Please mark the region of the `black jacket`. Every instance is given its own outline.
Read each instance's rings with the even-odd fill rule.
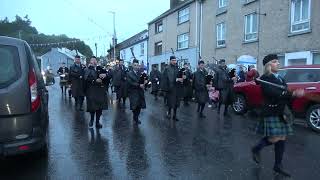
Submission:
[[[128,90],[128,94],[130,102],[130,110],[134,110],[138,108],[142,108],[142,109],[146,108],[146,106],[144,94],[144,88],[143,90],[140,86],[140,77],[141,73],[138,72],[137,74],[132,70],[127,74]]]
[[[77,97],[86,95],[84,93],[85,88],[84,87],[84,69],[82,65],[77,65],[75,64],[70,67],[69,76],[69,81],[70,81],[72,85],[71,88],[73,97]]]
[[[285,90],[265,83],[259,83],[261,84],[262,92],[264,97],[263,116],[267,117],[274,116],[282,116],[284,111],[285,105],[290,103],[290,100],[292,96],[292,93],[288,91],[287,86],[287,85],[284,79],[279,76],[280,80],[273,74],[267,75],[263,74],[260,79],[266,81],[280,85],[281,85],[285,86]]]

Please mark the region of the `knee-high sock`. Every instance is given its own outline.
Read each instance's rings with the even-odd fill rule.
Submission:
[[[276,167],[280,167],[282,163],[283,156],[285,149],[285,141],[281,140],[279,141],[276,143],[275,142],[274,148],[275,158],[275,162],[274,166]]]

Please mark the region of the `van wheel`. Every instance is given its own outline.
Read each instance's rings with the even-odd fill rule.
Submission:
[[[307,112],[307,114],[306,119],[309,126],[313,130],[319,133],[320,133],[320,104],[315,105],[311,106]]]
[[[234,100],[232,104],[232,107],[235,113],[241,115],[246,113],[247,111],[247,105],[246,100],[244,96],[240,94],[236,94]]]

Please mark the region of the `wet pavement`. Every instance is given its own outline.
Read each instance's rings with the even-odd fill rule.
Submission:
[[[257,118],[253,116],[236,116],[231,111],[227,117],[219,117],[214,109],[205,108],[207,119],[199,119],[196,112],[196,107],[193,103],[186,107],[182,105],[178,112],[179,122],[174,123],[165,118],[165,107],[161,98],[156,102],[151,95],[147,95],[147,109],[143,110],[140,116],[142,123],[138,128],[132,121],[132,115],[128,108],[130,103],[127,101],[127,108],[123,110],[116,108],[116,104],[111,104],[109,110],[103,111],[102,120],[103,128],[99,130],[95,129],[88,130],[89,114],[84,112],[76,112],[73,107],[74,101],[61,95],[59,85],[48,87],[50,95],[50,129],[49,133],[50,145],[48,157],[40,157],[36,154],[29,154],[10,158],[1,161],[0,172],[0,179],[122,179],[195,179],[226,180],[260,180],[283,179],[278,176],[274,176],[272,169],[274,156],[272,147],[264,148],[262,155],[262,165],[258,166],[251,160],[250,147],[258,141],[260,137],[254,133]],[[320,179],[320,140],[320,135],[301,125],[294,126],[295,135],[290,137],[286,147],[286,152],[283,163],[286,168],[293,175],[292,179],[303,180],[301,179],[316,180]]]

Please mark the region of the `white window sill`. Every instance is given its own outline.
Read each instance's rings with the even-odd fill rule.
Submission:
[[[245,40],[244,39],[243,44],[248,44],[258,42],[258,39],[254,39],[252,40]]]
[[[289,37],[305,34],[313,32],[311,30],[311,29],[309,29],[307,30],[295,32],[291,32],[288,34],[288,38]]]
[[[215,48],[218,49],[226,48],[226,45],[220,45]]]

